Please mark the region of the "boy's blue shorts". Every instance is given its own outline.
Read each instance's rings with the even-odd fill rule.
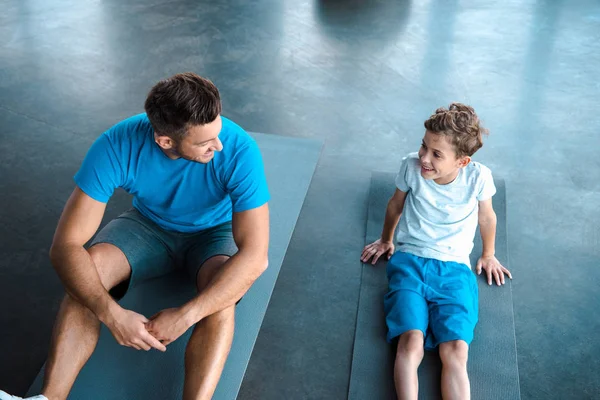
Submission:
[[[467,265],[455,262],[447,262],[425,258],[397,251],[388,262],[387,273],[389,288],[384,300],[384,306],[388,330],[387,341],[391,343],[404,332],[411,330],[421,330],[425,336],[425,350],[433,350],[441,343],[456,340],[463,340],[469,345],[473,338],[473,332],[478,320],[478,289],[475,275]]]

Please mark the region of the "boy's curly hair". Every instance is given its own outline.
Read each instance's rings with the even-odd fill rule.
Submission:
[[[451,103],[448,109],[442,107],[437,109],[435,113],[424,123],[425,128],[429,131],[449,137],[458,157],[471,156],[483,146],[482,135],[488,135],[489,131],[481,126],[480,121],[473,108],[467,105],[460,103]]]

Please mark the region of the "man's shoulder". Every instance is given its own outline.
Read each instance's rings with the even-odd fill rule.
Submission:
[[[255,139],[240,126],[231,120],[225,117],[222,117],[222,128],[219,137],[223,145],[223,153],[229,157],[234,157],[247,147],[256,145]]]
[[[227,139],[228,138],[234,138],[239,140],[243,140],[252,139],[248,133],[239,125],[230,119],[222,116],[221,118],[222,122],[221,135],[225,135]]]
[[[104,133],[112,143],[118,143],[136,141],[140,141],[147,135],[143,135],[152,132],[153,130],[149,120],[145,113],[141,113],[122,120],[114,125]]]

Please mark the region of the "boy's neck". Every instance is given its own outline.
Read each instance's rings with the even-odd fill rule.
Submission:
[[[453,182],[457,177],[460,171],[460,168],[455,171],[443,177],[436,179],[433,181],[439,185],[446,185]]]

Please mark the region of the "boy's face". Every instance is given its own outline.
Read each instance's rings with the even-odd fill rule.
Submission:
[[[419,153],[422,177],[426,179],[432,179],[439,184],[446,184],[452,182],[458,174],[459,170],[469,164],[471,158],[467,156],[457,158],[455,149],[446,136],[434,133],[427,130],[424,137]]]

